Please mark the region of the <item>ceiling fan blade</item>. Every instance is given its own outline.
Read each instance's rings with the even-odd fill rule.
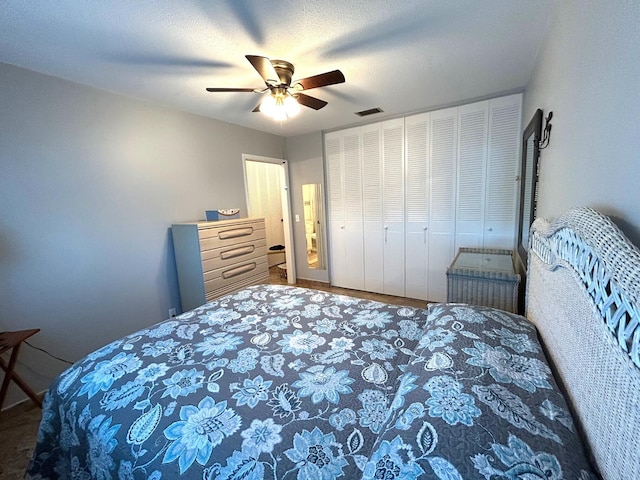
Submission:
[[[301,93],[296,93],[292,95],[295,97],[299,104],[309,107],[315,110],[318,110],[322,108],[327,105],[327,102],[311,96]]]
[[[335,71],[328,72],[321,74],[294,81],[294,86],[299,85],[303,86],[303,90],[307,90],[311,89],[345,82],[345,78],[343,74],[340,70],[333,70]]]
[[[256,89],[248,88],[217,88],[209,87],[205,89],[209,92],[254,92],[255,90]]]
[[[279,76],[276,71],[271,62],[267,57],[258,56],[254,55],[246,55],[247,60],[248,60],[268,85],[270,81],[273,83],[279,84],[280,80]]]

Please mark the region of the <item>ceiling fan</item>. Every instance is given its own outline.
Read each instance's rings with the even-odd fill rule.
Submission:
[[[300,104],[318,111],[327,105],[326,101],[301,93],[307,90],[345,82],[345,78],[341,70],[336,70],[293,81],[294,65],[284,60],[272,60],[266,57],[254,55],[246,55],[247,59],[265,82],[266,88],[220,88],[210,87],[205,89],[210,92],[241,92],[264,93],[268,91],[271,93],[252,112],[259,111],[278,120],[284,120],[298,114]]]

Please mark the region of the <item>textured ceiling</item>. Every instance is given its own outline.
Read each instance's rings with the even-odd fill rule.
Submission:
[[[527,83],[546,32],[549,12],[556,0],[237,0],[227,1],[179,0],[138,1],[124,0],[3,0],[0,4],[0,61],[139,99],[279,135],[288,136],[353,124],[363,121],[353,113],[378,106],[385,112],[367,119],[376,119],[427,109],[523,88]],[[205,87],[263,87],[264,83],[246,59],[246,53],[287,60],[295,65],[294,80],[339,68],[345,75],[347,83],[311,90],[309,94],[330,102],[324,109],[316,111],[303,107],[300,115],[281,124],[251,111],[262,99],[256,93],[207,93]]]

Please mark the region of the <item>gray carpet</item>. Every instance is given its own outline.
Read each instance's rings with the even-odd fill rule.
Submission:
[[[18,405],[0,412],[0,480],[13,480],[22,479],[29,461],[36,442],[37,432],[42,413],[40,408],[30,401],[26,401]]]

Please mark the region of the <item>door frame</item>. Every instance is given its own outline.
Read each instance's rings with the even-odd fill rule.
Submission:
[[[246,162],[251,161],[256,162],[269,163],[280,167],[280,178],[282,187],[281,196],[285,250],[285,260],[287,267],[287,279],[289,284],[296,284],[296,276],[294,248],[293,234],[291,212],[291,201],[290,197],[288,164],[286,160],[281,158],[275,158],[243,153],[242,158],[243,174],[245,190],[245,202],[247,207],[248,215],[251,216],[251,210],[248,187]]]

